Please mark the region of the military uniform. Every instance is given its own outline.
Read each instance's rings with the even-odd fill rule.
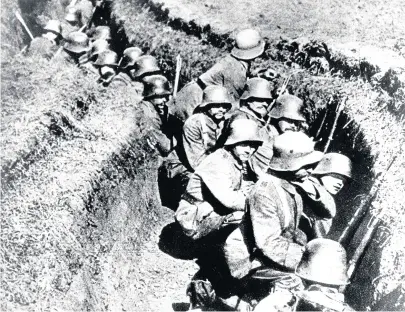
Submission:
[[[248,63],[237,59],[230,55],[228,55],[199,77],[199,82],[192,82],[186,85],[178,94],[175,100],[170,105],[170,109],[174,115],[178,117],[180,120],[185,121],[199,104],[201,103],[203,95],[203,88],[213,85],[217,85],[225,87],[230,93],[232,103],[234,108],[238,108],[238,101],[247,79],[248,69]]]
[[[175,139],[175,131],[178,127],[176,125],[176,119],[170,114],[168,112],[167,107],[164,115],[159,115],[154,106],[151,102],[144,100],[139,105],[141,110],[142,118],[140,127],[142,132],[146,134],[150,138],[156,142],[156,150],[163,156],[167,156],[174,148],[176,144]]]
[[[123,72],[119,72],[113,79],[110,84],[110,86],[120,87],[121,86],[125,86],[129,87],[130,86],[134,88],[139,94],[142,94],[144,88],[143,87],[143,83],[139,82],[140,81],[135,81],[129,76],[125,73]]]
[[[187,161],[187,165],[193,172],[205,157],[214,151],[218,139],[221,134],[223,126],[223,122],[215,123],[210,117],[203,113],[197,113],[189,118],[184,125],[183,132],[183,145]]]

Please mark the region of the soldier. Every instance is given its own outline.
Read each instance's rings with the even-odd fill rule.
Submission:
[[[305,290],[294,293],[298,301],[296,311],[354,311],[351,307],[344,302],[344,294],[339,291],[340,287],[349,284],[347,273],[347,261],[346,252],[342,245],[332,240],[320,238],[313,240],[307,244],[302,259],[298,265],[296,271],[296,275],[302,279]]]
[[[265,43],[258,31],[251,29],[245,29],[236,34],[235,45],[231,52],[231,54],[222,59],[207,71],[200,76],[197,80],[189,83],[181,89],[177,96],[169,105],[170,109],[177,118],[184,122],[193,112],[196,107],[201,103],[203,95],[203,90],[207,87],[213,85],[223,86],[230,92],[232,105],[236,108],[246,82],[250,66],[251,61],[263,54],[265,47]]]
[[[75,7],[71,7],[67,6],[66,11],[65,19],[67,23],[62,26],[62,34],[65,39],[71,32],[75,32],[79,30],[83,25],[81,21],[82,19],[80,11]]]
[[[102,84],[103,86],[107,87],[112,80],[116,73],[117,68],[118,64],[118,58],[117,54],[113,51],[109,50],[104,50],[98,57],[94,65],[97,69],[98,67],[100,78],[99,76],[98,82]]]
[[[225,137],[230,124],[235,120],[240,119],[249,119],[255,121],[260,129],[259,132],[264,142],[252,158],[252,166],[257,174],[262,174],[266,172],[268,164],[273,154],[273,143],[274,137],[278,135],[277,131],[273,126],[266,123],[265,116],[267,115],[269,106],[273,100],[272,89],[273,91],[273,85],[268,81],[262,78],[252,78],[247,81],[244,91],[240,99],[240,108],[235,111],[225,122],[223,133]],[[220,146],[222,139],[221,137],[219,144]]]
[[[81,25],[88,25],[92,17],[93,13],[93,5],[92,1],[86,0],[79,0],[75,7],[80,13],[81,20]]]
[[[285,94],[278,97],[273,107],[269,112],[269,116],[271,119],[270,123],[279,134],[281,134],[287,131],[302,131],[306,129],[306,121],[305,117],[303,113],[304,105],[303,101],[297,97],[289,94]]]
[[[112,38],[111,35],[111,31],[110,27],[106,26],[97,26],[97,27],[92,29],[87,33],[89,37],[91,42],[98,40],[104,40],[108,42],[110,42]]]
[[[225,117],[225,113],[230,110],[232,105],[227,89],[220,86],[209,86],[204,91],[202,103],[199,104],[194,114],[185,122],[183,129],[183,141],[182,139],[185,157],[185,165],[192,173],[205,157],[214,151],[223,128],[223,122]]]
[[[236,230],[231,233],[223,246],[225,258],[231,275],[240,281],[238,292],[259,299],[271,292],[272,296],[291,296],[289,291],[300,287],[301,283],[293,273],[302,256],[306,242],[306,236],[297,226],[303,210],[303,199],[292,182],[301,180],[306,174],[309,166],[320,161],[323,154],[314,150],[314,143],[309,137],[302,133],[288,131],[274,139],[274,154],[269,165],[269,174],[261,176],[247,200],[247,214],[245,219]],[[255,289],[261,290],[258,294]]]
[[[349,158],[339,153],[327,153],[322,159],[311,174],[310,180],[312,181],[323,198],[316,202],[311,202],[304,210],[303,218],[300,222],[300,227],[307,235],[309,239],[325,237],[329,232],[334,218],[336,214],[336,207],[333,205],[329,205],[327,209],[316,204],[327,201],[325,200],[333,201],[333,196],[339,192],[345,184],[347,180],[351,179],[352,175],[352,165]]]
[[[175,132],[178,128],[176,120],[169,112],[166,104],[171,93],[169,82],[164,76],[158,75],[152,75],[144,79],[145,87],[143,93],[144,100],[139,104],[141,111],[140,126],[141,132],[146,136],[146,141],[150,147],[164,157],[170,153],[176,145]]]
[[[62,39],[62,34],[61,36],[62,30],[61,23],[57,20],[50,20],[44,28],[44,32],[41,37],[37,37],[32,40],[29,46],[28,51],[28,55],[40,55],[50,60],[56,52],[61,39]]]
[[[61,53],[61,57],[69,63],[78,64],[80,63],[80,58],[87,58],[86,54],[89,50],[89,40],[87,35],[81,32],[72,32],[65,38],[65,42],[63,46],[63,49]]]
[[[143,53],[141,49],[137,47],[130,47],[124,50],[123,55],[119,63],[118,74],[114,78],[111,83],[112,86],[133,86],[141,95],[143,88],[143,84],[140,82],[135,80],[135,76],[134,75],[135,71],[134,66],[139,57],[143,55]]]

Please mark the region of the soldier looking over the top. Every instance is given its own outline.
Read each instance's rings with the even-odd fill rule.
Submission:
[[[111,35],[111,31],[110,27],[106,26],[97,26],[97,27],[90,29],[87,33],[87,34],[89,37],[91,42],[98,40],[105,40],[110,43],[111,39],[112,39]]]
[[[79,29],[83,26],[83,24],[81,20],[81,14],[79,10],[75,7],[69,7],[69,5],[66,9],[65,22],[66,20],[67,24],[65,23],[63,24],[62,29],[63,33],[62,34],[65,39],[71,32],[75,32],[80,30]]]
[[[62,28],[61,23],[57,20],[49,20],[44,29],[44,33],[39,37],[34,38],[31,42],[28,48],[28,55],[39,55],[48,59],[51,59],[56,52],[59,44],[62,38]]]
[[[225,87],[229,91],[232,105],[236,108],[239,107],[237,103],[243,91],[248,75],[251,61],[263,54],[265,47],[265,42],[258,31],[253,29],[245,29],[236,34],[235,45],[230,54],[226,56],[204,73],[195,81],[190,82],[181,89],[174,100],[169,105],[172,113],[183,122],[191,115],[196,107],[201,103],[203,95],[203,91],[206,87],[214,85]]]
[[[192,173],[206,156],[213,152],[217,146],[217,142],[221,134],[225,117],[225,113],[231,109],[231,100],[228,92],[226,88],[219,86],[208,86],[203,93],[203,100],[197,107],[194,114],[185,122],[183,129],[183,138],[182,142],[185,156],[185,165]]]

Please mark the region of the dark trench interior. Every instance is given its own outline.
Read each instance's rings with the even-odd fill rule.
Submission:
[[[337,239],[361,202],[362,198],[369,193],[374,179],[373,166],[374,159],[371,155],[371,149],[366,142],[360,126],[350,119],[344,111],[339,118],[333,140],[330,145],[328,152],[339,152],[349,157],[353,163],[353,179],[336,197],[338,212],[333,224],[330,235],[330,239]],[[377,275],[381,254],[381,250],[372,242],[355,274],[352,282],[346,291],[347,302],[357,309],[364,309],[371,304],[373,297],[373,290],[370,283]],[[311,112],[313,122],[310,124],[309,135],[317,141],[316,149],[322,151],[330,133],[336,112],[338,101],[334,101],[326,107],[316,108]],[[96,21],[96,25],[107,25],[111,27],[113,38],[111,43],[112,49],[121,54],[124,49],[137,42],[129,42],[124,30],[111,16],[110,2],[108,0],[104,9],[99,11]],[[36,19],[36,14],[45,8],[47,1],[36,1],[34,6],[29,0],[19,0],[20,7],[28,25],[35,36],[41,33],[41,27]],[[364,232],[368,221],[367,216],[346,248],[350,259]],[[174,70],[170,69],[164,73],[171,81]],[[323,122],[323,131],[316,137],[318,130]],[[30,42],[27,35],[25,42]]]

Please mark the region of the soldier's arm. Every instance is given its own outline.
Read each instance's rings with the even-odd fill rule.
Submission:
[[[214,85],[218,85],[223,86],[224,84],[224,73],[223,75],[224,68],[223,63],[219,62],[212,67],[207,71],[200,76],[199,79],[207,86]]]
[[[204,146],[203,141],[200,124],[194,119],[188,119],[184,125],[183,130],[183,144],[185,153],[189,166],[194,170],[201,162],[206,156],[206,151]]]
[[[244,211],[246,201],[246,197],[242,191],[238,190],[234,190],[232,186],[232,177],[229,173],[227,164],[222,163],[219,161],[208,163],[204,163],[204,170],[198,171],[204,183],[209,190],[216,199],[223,205],[229,209],[233,211]]]
[[[303,247],[282,236],[282,220],[280,220],[277,204],[268,192],[258,189],[249,199],[249,206],[254,238],[257,247],[265,257],[290,270],[294,270],[301,258],[303,253]]]

